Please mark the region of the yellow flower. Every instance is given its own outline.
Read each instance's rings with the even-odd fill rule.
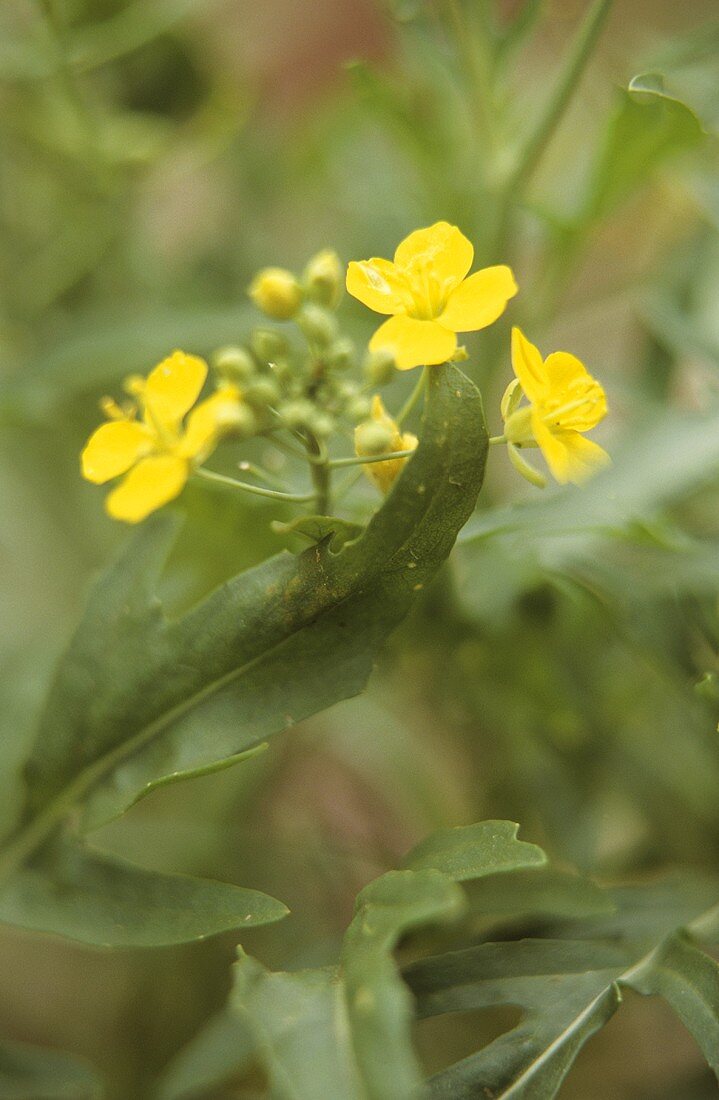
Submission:
[[[398,369],[405,370],[421,365],[438,364],[450,359],[457,348],[457,333],[479,330],[491,324],[503,313],[509,299],[518,292],[510,267],[500,265],[482,269],[467,277],[473,261],[473,244],[455,227],[442,220],[430,227],[413,232],[400,243],[395,252],[394,261],[378,258],[349,264],[346,280],[347,291],[374,311],[392,316],[375,333],[369,345],[371,350],[388,349],[394,357]]]
[[[606,416],[607,408],[605,392],[599,382],[590,375],[579,359],[567,352],[553,352],[544,361],[540,352],[516,326],[512,331],[512,363],[516,378],[507,389],[502,405],[506,437],[511,447],[538,445],[556,481],[580,483],[611,460],[602,447],[582,435],[593,428]],[[527,398],[530,405],[516,408],[522,392]]]
[[[410,451],[416,448],[419,439],[413,434],[408,432],[402,433],[398,425],[388,414],[379,395],[375,395],[372,400],[371,419],[357,426],[355,430],[355,451],[358,456],[365,457],[397,451]],[[409,458],[405,457],[364,464],[364,470],[369,479],[386,495]]]
[[[231,427],[240,403],[240,392],[234,385],[227,384],[197,406],[183,425],[185,416],[196,402],[207,376],[207,366],[204,360],[178,350],[155,367],[146,379],[134,376],[127,380],[126,387],[136,400],[143,418],[136,419],[137,407],[124,412],[108,398],[102,405],[110,419],[93,433],[81,454],[82,475],[96,485],[126,475],[106,499],[106,509],[112,517],[130,523],[136,523],[177,496],[183,489],[194,466],[202,462],[213,450],[223,432]]]

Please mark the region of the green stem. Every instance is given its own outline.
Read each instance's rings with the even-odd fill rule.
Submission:
[[[423,393],[428,382],[429,375],[428,374],[429,368],[425,366],[422,370],[420,377],[414,389],[406,402],[400,411],[396,418],[397,425],[401,426]]]
[[[506,435],[499,435],[497,436],[493,436],[489,438],[488,442],[490,446],[504,444],[508,443]]]
[[[413,450],[401,450],[370,456],[355,456],[330,460],[327,465],[332,468],[339,468],[371,463],[386,461],[408,457],[414,453]]]
[[[464,70],[469,92],[470,105],[477,131],[484,136],[490,150],[496,145],[495,115],[493,100],[492,80],[493,60],[492,50],[478,24],[478,16],[475,14],[474,25],[469,26],[460,0],[446,0],[446,8],[459,60]]]
[[[526,187],[567,108],[597,42],[614,0],[595,0],[579,30],[551,96],[533,131],[528,137],[503,185],[503,199],[494,252],[498,255],[505,250],[512,211]]]
[[[315,498],[315,494],[293,494],[252,485],[199,466],[194,473],[203,479],[222,486],[241,490],[259,496],[286,501],[286,502],[305,503]]]
[[[281,481],[259,465],[246,461],[239,462],[239,469],[244,473],[250,473],[262,480],[270,487],[282,492],[287,492],[287,488]]]
[[[314,496],[315,503],[318,513],[322,515],[330,515],[331,499],[331,474],[325,445],[312,434],[308,432],[306,438],[307,456],[310,462],[310,473],[315,491]]]

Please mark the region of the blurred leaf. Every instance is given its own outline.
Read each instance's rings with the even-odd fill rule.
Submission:
[[[437,830],[415,848],[403,863],[405,867],[412,870],[421,870],[428,867],[440,870],[459,882],[502,873],[506,871],[517,871],[518,866],[525,868],[546,863],[546,856],[540,847],[517,840],[518,825],[510,822],[488,821],[469,826]]]
[[[90,1067],[66,1053],[2,1039],[0,1043],[0,1100],[97,1100],[103,1091],[100,1078]]]
[[[685,935],[680,934],[670,937],[637,971],[623,978],[625,984],[645,995],[660,995],[668,1002],[698,1043],[709,1065],[719,1077],[719,966],[716,961],[694,946]]]
[[[625,955],[616,947],[567,941],[534,940],[505,943],[490,943],[449,955],[426,959],[404,970],[404,977],[417,998],[419,1017],[503,1005],[520,1005],[524,1011],[520,1024],[483,1049],[434,1076],[429,1083],[429,1096],[465,1100],[486,1094],[501,1100],[550,1100],[556,1093],[584,1043],[609,1020],[622,1000],[615,982],[624,968]]]
[[[520,1023],[484,1048],[432,1077],[428,1090],[432,1097],[465,1100],[487,1093],[499,1100],[552,1100],[585,1042],[610,1019],[621,1001],[620,985],[664,996],[691,1030],[711,1064],[716,1062],[719,997],[719,971],[715,962],[679,936],[665,940],[668,930],[696,920],[703,908],[715,901],[718,884],[685,878],[608,892],[608,900],[617,904],[615,914],[586,914],[567,924],[545,924],[542,938],[490,943],[424,959],[405,968],[402,974],[417,998],[419,1017],[508,1005],[521,1006],[523,1013]],[[523,872],[500,881],[500,889],[517,887],[514,897],[519,900],[522,880],[554,878],[556,871]],[[507,892],[506,916],[514,919],[519,913]],[[478,883],[475,903],[493,905],[491,898],[482,898]],[[535,907],[530,899],[520,909],[530,914]]]
[[[35,749],[27,765],[28,795],[24,825],[5,853],[6,867],[22,859],[77,803],[86,803],[85,827],[95,827],[123,811],[159,779],[203,768],[241,752],[308,715],[361,690],[369,674],[374,654],[451,548],[457,532],[470,514],[482,481],[487,443],[480,398],[474,386],[455,367],[433,370],[421,444],[386,501],[359,539],[339,555],[319,546],[296,558],[284,553],[238,576],[175,622],[167,622],[153,592],[172,526],[163,515],[142,526],[118,564],[99,581],[46,700]]]
[[[441,831],[416,848],[404,861],[408,870],[387,872],[358,894],[354,918],[345,935],[339,968],[291,973],[269,973],[256,960],[243,956],[237,965],[233,1004],[254,1031],[259,1054],[278,1100],[313,1100],[318,1096],[356,1100],[406,1100],[417,1095],[422,1083],[422,1073],[412,1050],[410,1032],[412,1001],[399,975],[391,953],[408,930],[461,916],[466,904],[457,882],[490,875],[501,867],[505,873],[536,864],[545,858],[540,848],[516,840],[516,826],[506,822],[487,822],[477,825]]]
[[[152,947],[201,940],[212,934],[270,923],[287,915],[286,906],[265,894],[224,883],[148,870],[66,841],[51,844],[11,879],[0,895],[0,920],[17,927],[64,936],[83,942],[108,947]]]
[[[237,1075],[252,1061],[254,1054],[254,1042],[248,1028],[238,1014],[223,1009],[209,1020],[200,1032],[174,1057],[162,1076],[157,1092],[158,1100],[188,1100],[192,1097],[202,1096],[210,1089]]]
[[[653,173],[669,159],[686,150],[699,145],[706,136],[696,115],[688,105],[667,92],[660,74],[648,73],[633,77],[626,90],[619,91],[616,107],[608,128],[600,154],[593,168],[584,203],[576,219],[578,224],[594,221],[603,217],[651,179]]]

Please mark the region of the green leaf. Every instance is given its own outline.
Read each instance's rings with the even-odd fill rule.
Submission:
[[[525,1010],[520,1024],[481,1050],[433,1077],[429,1083],[430,1096],[446,1100],[467,1100],[484,1094],[500,1100],[549,1100],[554,1097],[583,1044],[608,1021],[621,1000],[615,979],[622,973],[627,955],[616,947],[567,941],[538,940],[487,944],[420,962],[404,970],[404,976],[417,998],[419,1017],[503,1005],[519,1005]]]
[[[358,895],[354,918],[345,935],[338,968],[276,975],[265,970],[256,960],[243,957],[237,965],[234,1004],[254,1032],[260,1056],[278,1099],[303,1100],[321,1096],[336,1100],[409,1100],[421,1090],[422,1076],[411,1042],[412,999],[398,972],[392,953],[401,937],[411,929],[454,919],[464,911],[467,901],[457,882],[534,865],[545,859],[539,848],[516,840],[516,825],[506,822],[489,822],[462,828],[441,830],[417,847],[405,860],[405,870],[388,872],[370,884]]]
[[[254,1042],[249,1030],[238,1014],[223,1009],[209,1020],[199,1033],[174,1057],[162,1076],[157,1092],[158,1100],[185,1100],[205,1094],[208,1090],[236,1076],[251,1064],[254,1056]]]
[[[160,565],[172,536],[173,525],[162,515],[144,525],[117,564],[100,579],[47,697],[35,747],[27,766],[28,793],[22,824],[0,858],[5,873],[21,862],[77,804],[85,804],[85,828],[95,827],[119,814],[163,778],[196,771],[252,748],[267,737],[363,688],[377,651],[452,548],[457,533],[471,513],[483,478],[487,441],[480,396],[471,382],[453,365],[432,369],[421,442],[384,504],[359,539],[335,555],[324,543],[296,557],[283,553],[234,578],[177,621],[167,621],[154,594]]]
[[[618,93],[617,104],[591,177],[583,207],[576,219],[578,225],[601,218],[618,206],[635,190],[645,185],[655,171],[671,158],[684,151],[699,145],[706,136],[696,115],[686,104],[666,91],[661,75],[652,73],[635,76],[626,89]]]
[[[716,897],[717,883],[680,877],[642,886],[608,891],[606,912],[589,907],[572,915],[572,894],[560,888],[564,877],[551,869],[485,879],[473,894],[473,908],[504,903],[509,924],[501,929],[504,939],[424,959],[404,968],[403,976],[416,997],[418,1017],[511,1005],[523,1009],[519,1024],[482,1049],[434,1076],[429,1083],[429,1094],[439,1100],[465,1100],[486,1094],[497,1100],[550,1100],[555,1097],[583,1044],[610,1019],[621,1001],[621,985],[664,995],[693,1033],[710,1060],[716,1060],[717,965],[680,937],[664,942],[668,931],[691,921],[694,929],[702,912]],[[522,914],[542,917],[543,937],[510,941],[511,922]],[[481,887],[494,886],[497,893],[482,897]],[[548,879],[543,898],[540,885],[543,878]],[[521,887],[531,883],[528,898]]]
[[[696,1040],[713,1071],[719,1076],[719,966],[716,961],[697,948],[683,933],[669,938],[637,971],[623,977],[622,983],[645,995],[660,995],[670,1005]]]
[[[2,1039],[0,1043],[0,1100],[94,1100],[101,1095],[102,1088],[100,1078],[90,1067],[66,1053]]]
[[[435,868],[449,875],[456,881],[474,880],[484,876],[536,866],[544,866],[547,857],[540,847],[517,839],[518,825],[512,822],[500,821],[488,821],[469,826],[441,829],[434,832],[414,849],[405,861],[404,866],[413,870],[420,870],[427,867]]]
[[[264,894],[224,883],[148,870],[66,841],[50,845],[14,875],[0,896],[0,920],[11,925],[42,932],[62,935],[82,942],[107,947],[150,947],[201,940],[216,933],[259,926],[281,919],[289,912],[283,904]]]

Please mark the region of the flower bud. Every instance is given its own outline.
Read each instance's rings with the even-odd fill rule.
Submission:
[[[325,439],[332,435],[336,425],[334,419],[326,413],[315,410],[315,413],[307,426],[314,435],[321,439]]]
[[[310,426],[315,415],[316,411],[315,406],[310,401],[301,399],[287,402],[280,407],[279,411],[282,418],[286,425],[291,428],[297,429]]]
[[[246,385],[243,390],[243,398],[249,405],[259,409],[265,408],[269,405],[276,405],[280,398],[280,391],[279,387],[273,378],[265,376],[258,376]]]
[[[380,455],[392,451],[392,443],[395,434],[390,426],[372,420],[368,420],[358,425],[355,431],[355,448],[357,455],[368,456]]]
[[[345,408],[345,413],[349,419],[356,422],[364,419],[369,416],[371,408],[371,402],[369,398],[361,395],[357,395],[349,400]]]
[[[342,337],[332,344],[327,355],[332,366],[339,370],[349,369],[353,365],[355,358],[355,344],[350,338]]]
[[[261,361],[267,363],[272,362],[288,354],[289,346],[285,338],[279,333],[269,329],[255,329],[252,334],[251,339],[252,349]]]
[[[335,339],[337,335],[337,324],[333,315],[323,307],[311,304],[304,307],[297,318],[297,323],[309,342],[317,344],[320,348],[327,348]]]
[[[388,383],[395,371],[395,359],[391,351],[387,347],[368,352],[363,365],[364,374],[373,385],[382,385]]]
[[[236,438],[243,439],[247,439],[253,436],[256,432],[258,428],[258,424],[257,419],[251,408],[243,402],[237,405],[230,416],[227,417],[224,423],[225,430]]]
[[[257,366],[252,356],[245,348],[238,346],[226,346],[215,351],[212,358],[213,365],[218,374],[230,381],[237,383],[242,387],[256,374]]]
[[[336,252],[330,249],[325,249],[316,254],[308,263],[303,274],[303,280],[308,296],[314,301],[321,305],[333,308],[337,305],[341,294],[343,273],[341,264]]]
[[[300,307],[302,299],[302,290],[295,276],[288,270],[276,267],[269,267],[260,271],[252,281],[248,292],[255,305],[268,316],[276,320],[288,320],[294,317]]]

